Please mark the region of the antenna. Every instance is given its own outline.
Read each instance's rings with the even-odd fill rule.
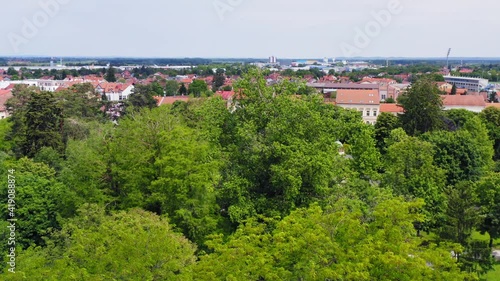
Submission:
[[[451,48],[449,48],[447,55],[447,61],[446,66],[448,70],[449,68],[449,57],[451,52]]]

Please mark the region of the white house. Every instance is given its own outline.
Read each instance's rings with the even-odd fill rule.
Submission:
[[[110,83],[106,82],[100,84],[96,87],[96,91],[101,95],[105,94],[108,100],[111,101],[120,101],[128,99],[129,95],[133,93],[134,86],[132,84],[128,83]]]

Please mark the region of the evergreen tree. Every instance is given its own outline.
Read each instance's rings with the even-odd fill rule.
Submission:
[[[418,80],[402,95],[398,99],[398,103],[401,104],[404,109],[404,114],[400,116],[400,119],[403,127],[408,134],[412,136],[421,134],[430,131],[443,128],[444,125],[442,117],[442,113],[443,101],[440,95],[440,91],[435,83],[429,79],[423,78]]]
[[[114,68],[111,66],[110,66],[107,71],[106,73],[105,80],[109,82],[116,82],[115,72],[116,72]]]
[[[451,91],[450,95],[451,94],[452,95],[456,95],[457,93],[457,88],[455,84],[453,84]]]
[[[22,141],[21,145],[24,155],[30,157],[34,156],[44,147],[50,147],[61,153],[64,153],[64,146],[62,136],[63,120],[62,109],[51,92],[41,92],[36,94],[32,95],[31,99],[27,106],[27,111],[25,116],[26,128],[26,138]]]
[[[184,95],[187,94],[187,89],[185,85],[183,84],[185,83],[182,83],[180,88],[179,89],[179,93],[180,95]]]

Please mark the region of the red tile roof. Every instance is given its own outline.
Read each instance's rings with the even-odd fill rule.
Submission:
[[[442,96],[443,100],[443,105],[448,106],[483,106],[483,108],[486,104],[482,96],[474,95],[444,95],[446,96]]]
[[[6,109],[5,104],[8,99],[12,98],[12,91],[8,90],[0,90],[0,111],[5,111]]]
[[[177,101],[181,101],[188,102],[189,98],[188,96],[171,96],[165,97],[155,96],[154,98],[156,99],[158,106],[169,104],[172,104]]]
[[[396,104],[395,104],[384,103],[380,104],[380,112],[395,113],[402,113],[404,112],[404,108]]]
[[[224,100],[228,100],[234,96],[235,92],[233,91],[217,91],[215,95],[216,96],[221,96]]]
[[[103,89],[104,93],[117,93],[122,92],[130,86],[132,85],[128,83],[122,84],[124,83],[108,83],[106,82],[104,83],[99,84],[99,87]]]
[[[337,90],[336,103],[338,104],[380,104],[379,94],[377,90]]]

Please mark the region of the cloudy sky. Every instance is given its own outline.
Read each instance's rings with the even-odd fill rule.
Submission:
[[[0,31],[0,56],[40,55],[46,56],[183,57],[246,57],[311,58],[355,56],[374,57],[444,57],[449,47],[453,48],[451,57],[500,57],[500,3],[496,0],[347,0],[184,0],[180,1],[134,0],[19,0],[14,1],[3,1]]]

